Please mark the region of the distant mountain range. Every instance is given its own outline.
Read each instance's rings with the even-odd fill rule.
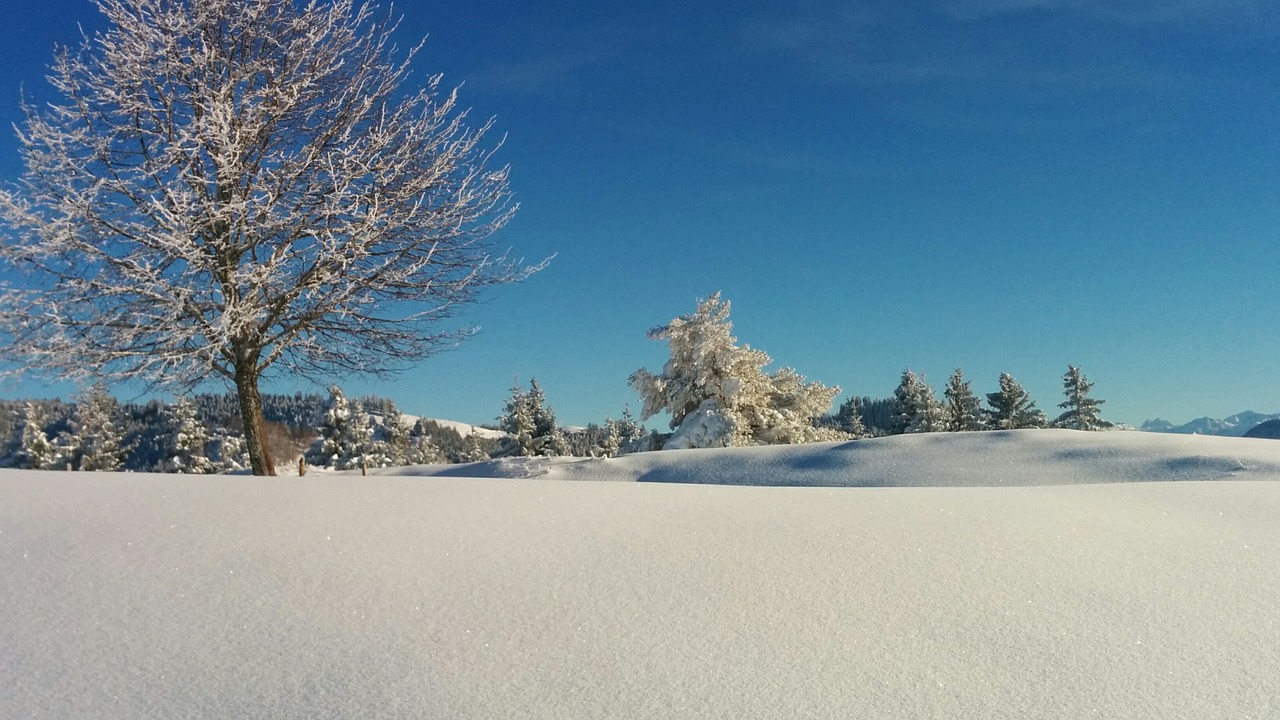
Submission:
[[[1155,419],[1144,422],[1140,428],[1144,431],[1170,433],[1230,436],[1241,437],[1257,426],[1267,421],[1280,419],[1280,413],[1264,414],[1251,411],[1246,411],[1222,419],[1202,417],[1181,425],[1174,425],[1167,420]]]

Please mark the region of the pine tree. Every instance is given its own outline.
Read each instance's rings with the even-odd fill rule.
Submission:
[[[544,392],[536,378],[531,378],[530,391],[526,396],[530,416],[534,425],[533,438],[534,454],[552,456],[567,454],[567,442],[559,430],[554,409],[547,404]]]
[[[854,438],[862,438],[867,436],[868,432],[862,418],[861,407],[861,400],[856,396],[850,396],[839,408],[836,417],[836,422],[839,428]]]
[[[465,448],[462,461],[469,463],[486,461],[490,459],[488,453],[484,451],[481,445],[479,435],[474,430],[467,435]]]
[[[561,428],[555,427],[551,432],[546,441],[540,449],[540,454],[545,456],[556,457],[565,457],[574,455],[570,442]]]
[[[413,427],[393,403],[387,409],[383,417],[383,426],[388,458],[392,466],[400,466],[420,463],[412,449],[412,435]]]
[[[308,462],[315,466],[326,466],[341,470],[382,466],[388,462],[384,446],[374,442],[374,427],[371,419],[360,402],[350,402],[338,386],[330,387],[329,407],[326,411],[319,429],[320,438],[318,452],[311,453]]]
[[[209,474],[215,471],[215,466],[206,453],[206,446],[208,442],[208,432],[198,416],[196,406],[189,398],[181,397],[166,409],[166,431],[161,441],[165,458],[161,462],[161,470],[167,472],[193,474]]]
[[[1097,400],[1087,396],[1095,384],[1089,382],[1077,366],[1069,365],[1063,377],[1066,400],[1058,406],[1066,410],[1055,422],[1056,427],[1090,431],[1108,429],[1112,424],[1100,418],[1099,407],[1106,400]]]
[[[903,374],[899,385],[894,394],[895,406],[895,434],[909,434],[941,431],[945,429],[943,410],[936,398],[933,390],[924,380],[908,368]]]
[[[216,448],[216,464],[218,472],[233,472],[250,467],[250,461],[243,437],[236,434],[224,433],[217,438],[214,444]],[[307,462],[312,462],[310,457]]]
[[[964,380],[961,368],[957,368],[949,380],[944,394],[946,399],[945,405],[946,427],[947,431],[974,431],[983,429],[980,401],[971,390],[971,382]]]
[[[114,471],[120,469],[128,453],[128,449],[123,447],[118,415],[119,408],[118,403],[107,391],[104,385],[99,383],[78,395],[72,423],[73,432],[76,443],[76,467],[82,471]]]
[[[509,434],[515,446],[514,453],[521,456],[530,456],[536,454],[536,427],[528,396],[517,381],[511,389],[511,394],[505,406],[504,414],[498,418],[500,429]]]
[[[602,457],[607,458],[616,457],[621,446],[620,422],[610,417],[606,419],[604,428],[597,445],[591,449],[591,456],[596,457]]]
[[[546,402],[545,394],[536,378],[531,378],[529,391],[525,392],[517,382],[511,389],[511,394],[504,408],[504,414],[498,418],[500,428],[509,434],[514,444],[511,448],[512,453],[519,456],[555,455],[567,450],[567,441],[561,436],[558,441],[555,436],[558,429],[555,412]]]
[[[985,410],[990,428],[1002,430],[1045,427],[1046,421],[1043,413],[1035,407],[1035,403],[1031,401],[1028,394],[1012,376],[1006,373],[1002,373],[999,380],[1000,390],[996,393],[987,394],[987,399],[991,409]]]
[[[30,469],[44,470],[57,468],[58,454],[55,447],[50,441],[44,429],[44,414],[31,402],[25,406],[21,438],[22,456],[22,465]]]
[[[827,412],[839,388],[805,381],[804,377],[787,367],[766,375],[762,369],[773,361],[765,352],[736,344],[729,319],[730,305],[717,293],[699,302],[694,313],[679,317],[649,332],[650,339],[667,340],[672,355],[659,375],[642,368],[631,375],[629,382],[643,400],[642,418],[646,419],[662,411],[670,412],[673,435],[665,442],[664,449],[806,442],[847,438],[835,430],[815,428],[813,419]]]

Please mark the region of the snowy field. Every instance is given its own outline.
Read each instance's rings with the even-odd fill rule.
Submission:
[[[0,471],[0,718],[655,718],[1280,718],[1280,441],[1114,432],[1021,431],[926,436],[797,447],[655,453],[600,461],[510,462],[414,469],[421,476],[325,474],[273,479]]]

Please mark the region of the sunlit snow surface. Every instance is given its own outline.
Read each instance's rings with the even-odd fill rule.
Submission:
[[[487,478],[328,474],[272,479],[0,471],[0,718],[1280,718],[1280,441],[1132,434],[1025,431],[883,439],[835,445],[647,454],[604,461],[496,461],[469,468]],[[722,485],[569,481],[586,479],[714,482]],[[458,467],[415,469],[456,474]]]

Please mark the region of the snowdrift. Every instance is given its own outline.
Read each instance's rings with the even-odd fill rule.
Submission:
[[[1280,445],[1242,438],[1183,436],[1138,432],[1085,433],[1067,430],[1025,430],[976,433],[935,433],[833,443],[782,446],[669,451],[628,455],[611,459],[548,458],[508,458],[467,465],[396,468],[373,472],[396,475],[631,481],[698,484],[829,487],[986,487],[1267,478],[1280,476]]]
[[[1040,431],[909,438],[797,448],[675,452],[605,461],[479,464],[471,472],[537,473],[537,479],[318,475],[302,478],[0,472],[0,718],[695,718],[1280,717],[1280,443],[1262,440]],[[567,482],[591,479],[719,482]]]

